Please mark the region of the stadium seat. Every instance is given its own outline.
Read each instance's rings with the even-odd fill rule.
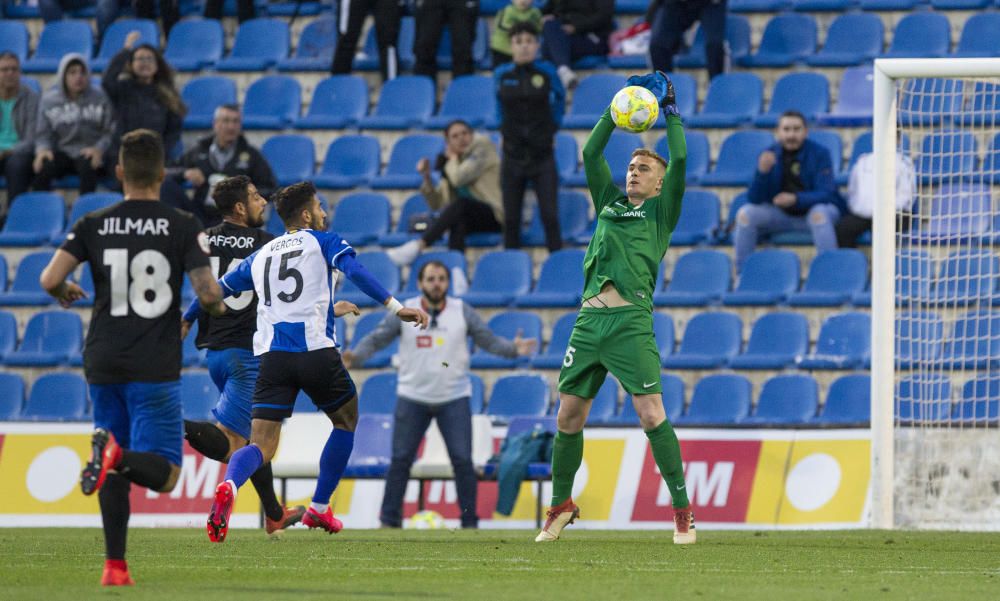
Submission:
[[[864,290],[867,280],[868,263],[864,253],[855,249],[837,249],[824,252],[816,256],[810,264],[809,272],[801,291],[791,293],[786,301],[793,306],[838,306],[848,303],[854,294]]]
[[[716,374],[704,377],[695,385],[687,414],[679,417],[673,422],[677,425],[721,426],[739,424],[748,416],[751,405],[751,384],[745,377],[733,374]]]
[[[968,381],[963,386],[961,400],[954,409],[954,417],[964,425],[986,425],[995,426],[1000,418],[1000,376],[996,373],[982,375]]]
[[[390,201],[383,194],[368,192],[357,192],[344,196],[337,204],[330,225],[330,230],[337,233],[353,246],[364,246],[374,243],[380,235],[388,232],[391,219],[391,208]]]
[[[739,72],[719,75],[710,82],[705,102],[700,113],[685,118],[686,126],[694,128],[734,128],[748,124],[761,112],[763,89],[763,84],[757,76],[751,73]]]
[[[806,63],[811,66],[822,67],[847,67],[869,62],[882,53],[883,48],[884,28],[880,17],[870,13],[849,13],[838,16],[829,27],[823,48],[813,55],[806,57]]]
[[[245,21],[239,25],[232,48],[228,56],[216,62],[215,69],[219,71],[237,72],[250,71],[263,71],[275,65],[277,61],[287,56],[289,48],[289,31],[287,23],[280,19],[264,18],[256,18]]]
[[[587,417],[586,425],[607,425],[615,422],[615,414],[617,410],[619,394],[619,388],[617,380],[608,375],[590,404],[590,410]],[[559,404],[558,399],[556,405],[553,410],[553,414],[558,415]]]
[[[280,130],[290,126],[299,116],[301,105],[301,90],[297,79],[284,75],[269,75],[253,80],[246,92],[243,107],[243,128],[248,129],[271,129]]]
[[[841,138],[839,134],[833,131],[827,130],[811,130],[808,135],[810,139],[827,149],[830,154],[831,160],[831,168],[835,174],[841,170],[843,161],[843,147]]]
[[[728,136],[723,142],[717,158],[714,170],[704,175],[699,182],[701,186],[746,186],[750,184],[756,169],[758,156],[764,150],[774,144],[774,137],[769,133],[758,131],[736,131]]]
[[[989,184],[946,184],[935,189],[929,202],[923,204],[919,222],[910,235],[910,239],[919,243],[939,245],[944,244],[968,244],[990,233],[993,225],[993,217],[991,193]]]
[[[771,102],[767,112],[754,120],[754,126],[770,128],[776,126],[781,115],[788,110],[796,110],[803,114],[809,122],[813,121],[820,115],[829,112],[829,85],[826,77],[817,73],[800,72],[786,74],[777,81],[772,92]]]
[[[58,237],[52,241],[55,243],[61,243],[69,232],[80,218],[90,212],[106,208],[124,199],[121,194],[117,192],[96,192],[82,195],[77,198],[72,204],[71,211],[64,230]]]
[[[851,312],[830,315],[825,318],[818,336],[814,353],[798,359],[799,369],[849,369],[864,368],[870,359],[871,319],[868,313]]]
[[[358,121],[358,126],[362,129],[373,129],[382,130],[405,129],[422,126],[431,115],[434,107],[435,95],[434,82],[427,76],[403,75],[388,81],[382,85],[378,101],[371,115],[361,117]]]
[[[313,167],[315,163],[315,148],[312,138],[303,135],[283,134],[269,137],[261,147],[261,151],[270,166],[279,185],[284,186],[313,178]]]
[[[501,307],[509,305],[515,297],[527,294],[531,288],[532,268],[531,257],[523,250],[501,250],[488,252],[480,257],[476,264],[476,269],[467,293],[463,296],[463,300],[474,306],[484,306]]]
[[[1000,274],[1000,259],[988,249],[986,250],[959,250],[948,255],[941,265],[935,286],[928,298],[922,299],[926,302],[943,306],[961,307],[969,304],[984,303],[993,296],[997,288],[997,279]]]
[[[742,420],[743,424],[751,424],[764,427],[771,426],[805,425],[816,415],[819,398],[817,382],[810,376],[799,374],[776,375],[763,383],[753,415]]]
[[[673,424],[683,413],[685,401],[685,388],[683,380],[679,376],[661,373],[662,401],[667,419]],[[613,419],[612,424],[622,426],[634,426],[639,425],[639,418],[635,410],[631,394],[626,393],[621,410]]]
[[[918,422],[937,422],[949,420],[952,412],[951,397],[951,384],[946,375],[940,374],[927,374],[903,378],[896,386],[896,417],[904,426]]]
[[[895,323],[895,360],[898,369],[907,370],[939,361],[944,335],[944,327],[941,317],[936,313],[921,311],[898,312]]]
[[[337,19],[324,16],[311,21],[302,31],[298,38],[296,48],[292,57],[279,59],[276,66],[279,71],[299,72],[304,71],[329,71],[337,43],[338,35]]]
[[[598,73],[586,77],[582,79],[574,92],[573,99],[563,120],[562,127],[570,129],[591,129],[605,111],[615,94],[626,85],[625,78],[620,75],[612,73]]]
[[[734,291],[723,294],[722,299],[723,304],[733,306],[767,305],[781,303],[798,288],[800,268],[798,255],[791,251],[776,249],[757,250],[748,258],[738,279],[737,285]]]
[[[739,316],[733,313],[723,312],[708,312],[695,315],[686,325],[679,349],[676,353],[662,360],[662,367],[670,369],[713,369],[725,366],[741,349],[743,324]]]
[[[718,302],[723,294],[729,290],[732,265],[729,256],[722,252],[710,250],[695,250],[681,254],[675,265],[671,279],[663,290],[655,292],[653,298],[654,304],[658,306],[705,306]]]
[[[579,150],[575,138],[569,133],[564,131],[556,132],[555,141],[555,157],[560,180],[565,182],[567,178],[573,175],[577,172],[579,159]]]
[[[394,415],[397,402],[397,372],[374,373],[364,381],[359,395],[358,410],[360,414],[383,414]]]
[[[377,311],[363,315],[355,324],[349,348],[354,351],[362,339],[374,330],[387,314],[385,311]],[[389,367],[391,357],[398,352],[399,339],[395,338],[390,344],[374,353],[361,367],[368,369]]]
[[[947,56],[950,50],[950,25],[947,17],[939,13],[929,12],[914,12],[905,16],[896,23],[893,33],[893,38],[888,50],[881,55],[882,58],[939,58]]]
[[[673,319],[668,315],[664,313],[654,311],[652,315],[653,319],[653,329],[656,343],[661,361],[672,354],[675,346],[675,332]]]
[[[345,478],[383,478],[389,466],[392,454],[393,416],[381,414],[363,414],[359,416],[355,434],[355,444],[343,476]]]
[[[477,19],[475,26],[472,49],[472,57],[474,66],[483,69],[489,69],[492,61],[489,55],[489,42],[491,31],[485,19]],[[449,27],[444,27],[437,48],[436,57],[438,69],[446,71],[452,69],[451,31]],[[406,64],[406,68],[412,68],[412,64]],[[410,54],[407,52],[401,52],[401,55]],[[402,40],[400,44],[402,51]]]
[[[603,155],[608,163],[614,183],[618,185],[624,185],[627,172],[627,167],[631,159],[631,154],[635,149],[644,147],[642,139],[638,134],[631,133],[616,129],[611,135],[603,151]],[[581,170],[570,176],[563,179],[568,186],[587,186],[585,170]]]
[[[578,315],[576,310],[562,315],[558,318],[553,326],[550,340],[544,351],[533,356],[531,360],[531,367],[538,369],[558,369],[562,366],[567,345]]]
[[[305,2],[277,0],[263,4],[259,0],[255,3],[259,10],[266,9],[266,13],[270,16],[281,16],[294,18],[298,16],[314,16],[327,9],[326,5],[318,1],[305,1]],[[226,15],[231,16],[227,11]]]
[[[33,314],[26,327],[23,338],[17,350],[5,356],[4,363],[11,366],[28,367],[41,367],[54,366],[66,363],[71,353],[79,351],[83,343],[83,331],[80,317],[75,313],[68,311],[46,311]]]
[[[21,416],[21,420],[36,421],[84,421],[87,416],[87,384],[81,376],[73,373],[51,373],[40,376],[32,385],[28,399]]]
[[[63,56],[69,53],[78,53],[88,58],[93,55],[93,33],[89,22],[82,20],[61,20],[47,23],[42,30],[32,57],[21,64],[22,71],[26,73],[55,73]]]
[[[671,238],[671,246],[685,246],[703,244],[712,239],[720,223],[720,204],[717,194],[707,190],[686,190],[681,205],[680,215]]]
[[[198,332],[198,323],[194,321],[188,334],[184,339],[182,343],[181,355],[181,363],[183,367],[192,367],[202,365],[206,363],[207,349],[198,349],[196,345],[196,340]],[[183,302],[181,306],[187,306]],[[189,281],[185,277],[185,282]]]
[[[219,391],[209,374],[205,372],[186,372],[181,374],[181,396],[183,416],[185,420],[198,421],[216,421],[212,411],[219,400]]]
[[[380,164],[380,146],[376,137],[365,135],[345,135],[336,139],[328,146],[325,160],[320,170],[312,180],[321,189],[350,189],[366,185],[377,175]]]
[[[815,52],[817,41],[817,29],[815,19],[810,15],[783,13],[774,17],[767,23],[759,46],[756,53],[745,56],[737,62],[744,67],[773,68],[789,67],[795,63],[800,62]]]
[[[543,264],[533,292],[515,299],[514,305],[518,307],[574,307],[578,305],[583,291],[583,260],[585,252],[579,249],[563,249],[550,254]]]
[[[996,123],[1000,114],[1000,84],[978,81],[974,83],[971,102],[967,110],[961,111],[961,104],[953,106],[958,114],[951,115],[951,122],[965,126],[972,125],[989,127]],[[992,182],[999,182],[997,170],[1000,166],[996,159],[996,151],[1000,146],[998,146],[998,139],[995,135],[991,141],[984,162],[983,171],[992,174]],[[996,54],[1000,57],[1000,49]]]
[[[531,312],[509,311],[495,315],[487,321],[489,329],[497,336],[512,340],[520,333],[521,337],[525,339],[536,339],[536,351],[542,347],[542,319],[536,314]],[[508,358],[490,353],[477,344],[477,348],[470,357],[470,366],[474,369],[495,369],[512,368],[529,363],[530,357],[522,357]]]
[[[828,390],[826,401],[819,414],[811,420],[814,424],[844,427],[852,426],[859,427],[867,427],[870,420],[870,385],[870,376],[866,374],[851,374],[840,377],[831,384]]]
[[[464,254],[454,250],[440,251],[425,252],[419,256],[417,258],[410,267],[410,271],[406,285],[399,298],[408,298],[418,294],[417,279],[420,270],[425,263],[434,260],[442,262],[449,270],[452,275],[451,280],[454,281],[454,274],[456,269],[460,270],[464,275],[468,273],[466,258]]]
[[[898,95],[898,121],[901,128],[916,126],[936,126],[951,121],[954,114],[962,111],[964,95],[964,81],[955,79],[918,78],[908,80],[902,85]]]
[[[516,416],[542,416],[546,414],[550,400],[550,391],[548,382],[540,375],[526,374],[501,376],[493,385],[487,409],[487,414],[496,419],[504,421]]]
[[[97,72],[103,71],[115,55],[122,50],[126,37],[133,31],[138,31],[140,36],[133,47],[145,44],[149,44],[155,48],[160,48],[159,37],[159,29],[155,21],[149,19],[131,18],[116,19],[105,30],[97,56],[90,60],[90,67],[92,71]]]
[[[368,85],[364,79],[356,75],[335,75],[321,80],[314,90],[307,113],[294,122],[295,129],[342,129],[355,126],[360,119],[367,114],[369,98]]]
[[[729,10],[733,12],[754,13],[768,13],[781,11],[789,8],[791,4],[791,0],[733,0],[729,5]]]
[[[447,124],[456,119],[462,119],[468,123],[474,128],[479,128],[494,122],[497,113],[496,98],[496,93],[492,79],[483,75],[464,75],[453,79],[446,90],[439,111],[425,122],[425,127],[429,129],[443,129]]]
[[[687,152],[685,168],[687,185],[697,184],[707,171],[710,163],[710,148],[707,136],[703,132],[687,129],[685,133]],[[667,138],[664,136],[656,142],[655,151],[669,161],[670,156]]]
[[[1000,13],[992,12],[985,12],[971,15],[965,22],[958,45],[952,56],[959,58],[970,58],[977,57],[986,58],[1000,56],[1000,38],[995,34],[1000,28]]]
[[[470,372],[469,376],[472,392],[469,399],[471,414],[476,415],[481,414],[485,406],[484,384],[482,379],[479,375]]]
[[[220,20],[212,19],[182,19],[171,28],[164,54],[164,58],[176,70],[182,72],[193,72],[210,67],[222,57],[224,46],[224,34]]]
[[[237,103],[237,95],[236,84],[232,79],[222,76],[204,76],[190,80],[183,88],[181,93],[182,99],[188,108],[188,113],[184,118],[183,125],[185,129],[211,129],[215,111],[220,105]]]
[[[11,52],[18,58],[19,63],[24,63],[28,56],[30,36],[26,26],[21,22],[10,20],[0,20],[0,52]]]
[[[868,126],[872,125],[874,100],[873,67],[869,65],[845,68],[840,84],[836,103],[829,115],[820,116],[819,123],[823,125],[838,127],[855,127]]]
[[[809,332],[808,323],[804,315],[790,312],[773,312],[762,315],[754,324],[745,352],[731,359],[728,364],[735,369],[766,369],[775,370],[793,366],[797,358],[808,352]]]
[[[26,192],[14,199],[0,234],[0,247],[32,247],[46,244],[53,240],[58,239],[63,230],[65,221],[65,202],[60,194],[51,192]]]
[[[357,261],[362,264],[383,287],[393,295],[398,291],[400,284],[400,276],[399,269],[388,257],[384,252],[380,251],[358,253]],[[344,300],[352,302],[360,307],[379,307],[379,303],[363,292],[348,278],[341,276],[343,283],[335,295],[336,300]]]
[[[914,8],[922,0],[859,0],[859,5],[862,10],[869,11],[908,11]]]
[[[0,311],[0,362],[15,350],[18,340],[18,332],[17,321],[13,314],[7,311]]]
[[[982,309],[969,312],[959,317],[954,323],[950,337],[945,339],[938,365],[944,368],[957,369],[983,369],[995,367],[1000,357],[1000,313]]]
[[[749,54],[751,45],[751,30],[749,20],[741,15],[728,14],[726,20],[726,40],[728,44],[728,58],[735,63]],[[694,40],[688,50],[674,57],[674,69],[698,69],[706,67],[706,62],[704,42],[704,33],[699,23]]]
[[[585,195],[579,192],[571,190],[559,190],[558,195],[558,218],[562,240],[571,241],[584,232],[588,226],[591,203]],[[538,207],[536,203],[529,226],[522,230],[521,243],[525,246],[544,246],[546,242],[543,225]]]
[[[441,135],[429,134],[410,134],[398,139],[394,145],[384,172],[370,182],[371,187],[377,189],[404,188],[419,188],[421,181],[421,175],[415,171],[417,163],[421,158],[428,158],[433,166],[436,156],[444,150],[444,140]]]
[[[379,237],[378,244],[384,247],[398,246],[419,237],[419,233],[410,231],[411,220],[421,215],[429,215],[431,212],[423,195],[418,193],[412,195],[404,202],[394,230]]]
[[[42,271],[50,261],[54,253],[50,251],[38,251],[23,257],[18,265],[14,280],[9,291],[0,294],[0,306],[18,306],[49,305],[56,301],[40,287],[39,280]]]
[[[15,421],[19,419],[24,405],[24,384],[20,375],[13,373],[0,373],[0,422],[7,421]]]

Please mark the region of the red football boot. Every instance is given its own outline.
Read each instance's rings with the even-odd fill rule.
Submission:
[[[228,531],[229,523],[229,519],[233,509],[235,498],[235,492],[229,481],[225,481],[217,486],[213,504],[207,522],[207,530],[210,541],[222,543],[224,541]]]
[[[301,521],[306,513],[306,508],[300,505],[292,508],[284,508],[284,513],[281,519],[277,520],[265,519],[265,531],[268,536],[274,538],[280,536],[285,529]]]
[[[674,518],[675,528],[673,538],[674,544],[694,544],[696,541],[696,536],[693,512],[689,506],[688,508],[674,509]]]
[[[107,472],[114,469],[122,459],[122,449],[117,443],[113,434],[103,428],[99,428],[94,431],[92,438],[92,457],[81,472],[80,486],[84,495],[91,495],[99,490],[106,478]]]
[[[306,512],[302,519],[302,523],[309,528],[321,528],[332,534],[339,532],[343,527],[343,523],[333,515],[332,508],[328,506],[326,512],[320,514],[311,507]]]
[[[564,527],[573,523],[580,515],[580,511],[578,507],[570,498],[559,505],[551,508],[547,513],[547,519],[541,531],[536,537],[535,542],[550,542],[558,540]]]
[[[123,560],[106,560],[101,581],[102,586],[132,586],[136,583],[131,579],[126,562]]]

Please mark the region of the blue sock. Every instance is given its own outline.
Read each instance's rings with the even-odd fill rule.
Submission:
[[[352,451],[354,442],[354,432],[334,428],[329,437],[320,458],[320,472],[312,502],[322,504],[328,504],[331,496],[338,484],[345,469]]]
[[[225,475],[224,480],[232,480],[238,489],[263,465],[263,458],[262,453],[258,447],[252,444],[237,450],[231,457]]]

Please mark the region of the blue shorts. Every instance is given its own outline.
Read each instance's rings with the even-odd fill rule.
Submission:
[[[110,431],[122,447],[136,451],[151,452],[163,456],[172,464],[178,466],[182,465],[182,451],[184,431],[179,380],[164,382],[136,382],[117,384],[93,384],[89,387],[94,409],[95,426]]]
[[[251,434],[251,405],[259,369],[260,360],[250,350],[234,348],[215,351],[209,350],[207,354],[207,362],[210,375],[220,392],[220,398],[212,412],[220,424],[249,441]]]

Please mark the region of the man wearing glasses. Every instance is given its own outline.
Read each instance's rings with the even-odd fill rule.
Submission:
[[[475,528],[479,524],[476,512],[477,480],[471,459],[472,429],[470,406],[469,347],[466,337],[471,336],[477,346],[491,353],[510,358],[531,354],[535,349],[535,340],[518,337],[510,340],[494,335],[476,312],[460,299],[448,296],[449,270],[442,262],[430,261],[422,266],[418,274],[418,286],[422,294],[403,303],[406,308],[423,308],[431,318],[429,330],[402,328],[400,318],[390,314],[351,351],[344,351],[342,357],[348,368],[359,365],[400,336],[399,366],[392,454],[380,516],[382,527],[401,527],[403,498],[416,453],[432,418],[436,419],[452,463],[463,528]]]

